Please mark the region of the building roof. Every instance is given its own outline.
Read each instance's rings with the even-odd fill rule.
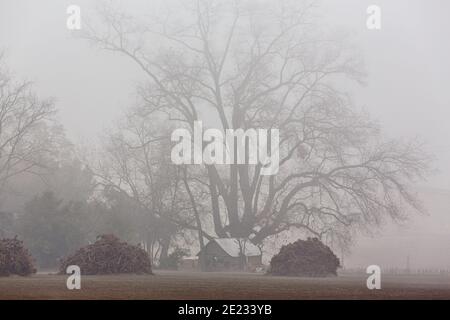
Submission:
[[[213,240],[229,255],[232,257],[239,257],[242,249],[243,254],[246,256],[260,256],[261,252],[259,248],[252,243],[248,239],[226,238],[219,238]]]

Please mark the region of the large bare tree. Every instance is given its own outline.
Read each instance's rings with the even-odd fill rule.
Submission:
[[[133,17],[111,7],[101,10],[102,26],[91,25],[85,37],[104,49],[119,53],[133,61],[149,79],[139,90],[147,114],[171,122],[173,127],[184,127],[192,130],[196,121],[200,120],[223,129],[276,128],[280,130],[280,168],[278,174],[270,176],[261,175],[261,165],[204,165],[200,173],[197,165],[188,168],[197,175],[188,185],[208,194],[209,218],[217,237],[246,237],[258,244],[268,237],[296,228],[318,236],[344,237],[353,226],[364,227],[378,225],[386,218],[402,219],[405,208],[421,209],[408,185],[423,174],[427,166],[427,158],[415,142],[390,141],[383,138],[377,125],[353,106],[347,94],[338,90],[339,84],[363,80],[360,61],[350,47],[336,37],[325,37],[314,22],[314,5],[304,1],[183,1],[176,11],[140,21],[139,17]]]

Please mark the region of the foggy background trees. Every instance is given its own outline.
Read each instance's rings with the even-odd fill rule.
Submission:
[[[10,179],[23,173],[39,174],[48,167],[48,160],[52,155],[52,146],[55,142],[55,135],[51,126],[50,120],[55,112],[54,106],[51,100],[40,100],[32,90],[32,84],[29,82],[18,82],[10,77],[5,68],[2,56],[0,56],[0,190],[3,190]]]
[[[98,233],[114,233],[134,243],[142,243],[155,262],[168,258],[169,252],[178,246],[191,247],[193,255],[209,239],[216,237],[250,238],[254,244],[272,246],[276,235],[292,232],[298,236],[316,236],[329,243],[348,248],[354,230],[377,227],[386,219],[400,220],[406,216],[408,208],[421,209],[416,197],[409,189],[411,183],[426,173],[428,159],[420,146],[411,141],[392,141],[383,136],[378,125],[354,105],[347,92],[340,89],[341,83],[365,81],[362,63],[350,44],[336,35],[323,33],[315,18],[316,8],[307,1],[275,1],[263,6],[251,1],[183,1],[179,10],[154,13],[151,19],[131,15],[113,5],[103,7],[85,27],[89,30],[81,36],[99,48],[116,53],[136,65],[147,79],[136,88],[137,101],[105,135],[99,152],[87,160],[72,147],[54,121],[49,122],[55,110],[51,100],[39,100],[30,90],[30,84],[16,85],[5,75],[2,84],[0,127],[0,176],[3,210],[19,214],[14,220],[5,215],[5,221],[16,226],[6,228],[22,235],[43,266],[50,265],[83,242],[93,241]],[[280,132],[280,171],[276,176],[262,176],[260,165],[231,165],[175,166],[170,159],[172,129],[183,127],[193,131],[194,121],[202,120],[206,126],[222,129],[278,128]]]

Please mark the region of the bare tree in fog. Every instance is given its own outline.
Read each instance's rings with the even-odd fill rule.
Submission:
[[[268,237],[296,228],[317,236],[345,237],[352,226],[377,226],[386,216],[398,220],[406,206],[421,209],[415,198],[408,190],[409,183],[424,173],[428,161],[417,144],[383,140],[378,127],[363,113],[356,110],[347,95],[337,89],[336,82],[362,79],[359,61],[343,42],[321,36],[311,17],[315,11],[305,2],[272,1],[261,6],[252,1],[235,2],[227,1],[184,1],[180,14],[175,13],[142,23],[138,19],[111,8],[103,9],[101,17],[106,29],[92,28],[86,37],[102,48],[119,53],[130,59],[148,76],[148,82],[140,91],[147,115],[153,115],[156,123],[161,117],[176,127],[183,126],[192,130],[195,122],[204,118],[220,124],[221,129],[280,128],[280,169],[278,175],[262,176],[260,165],[205,165],[199,174],[197,166],[187,168],[198,176],[188,184],[199,193],[207,193],[209,202],[208,219],[219,237],[251,238],[254,243],[260,244]],[[124,158],[129,152],[128,148],[119,154]],[[200,199],[197,205],[205,205]]]
[[[161,260],[167,258],[171,242],[181,229],[190,228],[195,230],[195,226],[191,226],[189,220],[189,209],[182,185],[183,180],[180,171],[170,160],[170,132],[165,128],[156,124],[136,107],[129,112],[125,120],[119,125],[118,129],[112,130],[108,133],[104,156],[99,167],[96,171],[100,182],[107,190],[114,190],[127,198],[140,213],[140,217],[135,217],[140,223],[141,240],[145,243],[152,257]]]
[[[51,100],[41,100],[32,92],[32,84],[29,82],[15,82],[3,68],[0,71],[0,195],[4,188],[6,183],[14,177],[25,173],[38,174],[42,174],[44,169],[48,166],[48,156],[54,151],[51,128],[48,124],[55,111]]]

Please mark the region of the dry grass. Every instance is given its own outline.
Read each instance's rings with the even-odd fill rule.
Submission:
[[[66,276],[40,274],[25,278],[19,277],[0,278],[0,299],[420,299],[450,299],[450,276],[383,276],[381,290],[368,290],[365,285],[366,281],[365,275],[342,275],[336,278],[325,278],[319,279],[276,277],[254,274],[232,273],[190,273],[158,271],[154,276],[138,275],[98,276],[82,276],[82,290],[67,290],[66,285]]]

